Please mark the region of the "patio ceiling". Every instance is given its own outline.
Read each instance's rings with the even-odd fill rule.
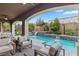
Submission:
[[[24,4],[20,3],[0,3],[0,17],[1,19],[2,15],[7,15],[9,19],[10,20],[17,17],[18,16],[26,11],[27,11],[36,6],[38,4],[28,3]]]
[[[14,20],[19,19],[19,20],[24,20],[24,19],[27,19],[28,20],[27,18],[30,17],[31,18],[30,16],[33,16],[33,17],[39,14],[39,13],[42,13],[42,11],[45,11],[46,9],[55,8],[55,7],[59,9],[60,8],[60,9],[64,9],[64,8],[74,8],[74,7],[77,8],[79,4],[78,3],[41,3],[33,8],[23,13],[24,13],[15,18]],[[34,15],[34,16],[33,15]]]
[[[40,11],[50,8],[61,6],[68,5],[72,5],[72,3],[41,3],[43,4],[39,3],[41,4],[35,3],[28,3],[24,4],[20,3],[0,3],[0,20],[3,14],[4,15],[8,15],[6,16],[10,19],[8,20],[13,20],[13,21],[17,20],[21,20],[26,19],[30,16]]]

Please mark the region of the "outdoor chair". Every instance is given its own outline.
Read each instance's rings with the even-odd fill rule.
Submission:
[[[14,43],[10,41],[10,38],[3,38],[1,39],[0,40],[0,55],[4,55],[8,53],[10,53],[12,56],[14,53]]]
[[[63,51],[63,57],[65,54],[65,50],[61,48],[62,47],[58,44],[57,44],[53,47],[49,46],[45,46],[38,50],[34,50],[34,55],[37,56],[37,55],[44,56],[59,56],[62,49]]]
[[[18,38],[19,40],[19,44],[21,48],[22,49],[28,47],[32,47],[32,40],[28,39],[27,40],[27,36],[22,36]]]

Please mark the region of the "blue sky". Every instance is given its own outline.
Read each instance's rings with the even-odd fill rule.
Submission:
[[[46,22],[49,22],[47,21],[52,20],[56,18],[63,18],[67,17],[78,16],[78,10],[74,8],[72,9],[64,9],[52,11],[49,11],[38,15],[32,18],[31,19],[29,22],[30,23],[35,23],[37,20],[38,19],[40,18]]]

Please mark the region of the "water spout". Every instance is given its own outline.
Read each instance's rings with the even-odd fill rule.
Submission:
[[[36,36],[38,32],[35,32],[34,36],[35,35]]]

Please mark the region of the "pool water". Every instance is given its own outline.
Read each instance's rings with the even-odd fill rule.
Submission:
[[[66,40],[62,39],[58,39],[58,42],[61,44],[63,49],[65,49],[65,51],[69,52],[67,53],[72,53],[76,48],[77,42],[73,41]],[[46,42],[46,44],[53,46],[56,42],[57,39],[55,38],[48,37],[40,36],[31,36],[31,38],[45,42]]]

